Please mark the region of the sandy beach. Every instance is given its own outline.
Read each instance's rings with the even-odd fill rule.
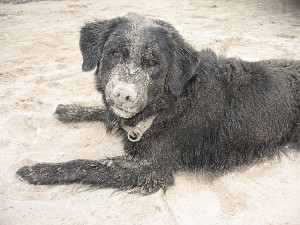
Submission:
[[[291,148],[286,155],[242,171],[231,173],[210,183],[200,175],[186,172],[178,173],[175,177],[175,185],[168,189],[165,194],[161,191],[149,196],[141,196],[108,189],[93,190],[81,185],[47,186],[35,186],[22,182],[15,174],[16,170],[24,165],[40,162],[62,162],[74,159],[99,159],[123,154],[120,139],[106,134],[104,126],[100,123],[76,123],[64,124],[56,120],[53,114],[55,106],[60,103],[90,105],[102,105],[100,94],[95,89],[93,72],[83,73],[81,69],[82,59],[79,48],[79,30],[84,23],[96,19],[107,19],[133,12],[152,18],[162,19],[174,25],[184,38],[197,49],[210,48],[218,53],[251,61],[274,58],[300,59],[300,2],[296,0],[255,0],[251,1],[235,0],[209,0],[205,1],[187,0],[155,0],[147,1],[131,0],[93,1],[89,0],[43,1],[32,2],[24,0],[7,1],[1,0],[0,5],[0,160],[0,225],[7,225],[107,225],[217,225],[300,225],[300,151],[296,152]]]

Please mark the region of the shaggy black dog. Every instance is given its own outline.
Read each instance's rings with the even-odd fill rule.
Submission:
[[[97,88],[102,94],[106,109],[95,107],[83,107],[75,105],[58,105],[56,112],[57,119],[65,122],[76,121],[99,121],[104,122],[109,132],[116,132],[123,137],[125,155],[103,160],[77,160],[57,164],[43,163],[21,168],[16,173],[31,184],[56,184],[81,183],[102,188],[117,188],[123,190],[133,189],[145,193],[150,193],[173,184],[173,173],[181,169],[197,170],[215,174],[222,174],[240,166],[248,165],[279,154],[282,145],[291,142],[299,143],[300,131],[300,61],[274,60],[254,62],[247,62],[232,58],[219,57],[211,50],[197,51],[187,44],[171,25],[163,21],[144,18],[133,14],[106,21],[96,21],[85,25],[81,31],[80,46],[83,57],[83,71],[90,71],[97,67],[96,76]]]

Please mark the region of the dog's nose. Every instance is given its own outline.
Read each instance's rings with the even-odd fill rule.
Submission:
[[[121,103],[124,103],[130,101],[134,101],[137,97],[137,92],[134,84],[119,84],[115,86],[112,93],[113,93],[113,96],[118,99]]]

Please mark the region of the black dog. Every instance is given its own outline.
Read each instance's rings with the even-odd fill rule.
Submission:
[[[145,193],[150,193],[173,184],[173,172],[183,169],[200,170],[215,174],[222,174],[240,166],[248,165],[279,154],[282,145],[289,142],[299,143],[300,135],[300,61],[275,60],[254,62],[247,62],[232,58],[218,57],[211,49],[198,52],[188,45],[171,25],[163,21],[144,18],[133,14],[127,16],[105,21],[96,21],[85,25],[81,31],[80,46],[83,57],[83,71],[90,71],[97,67],[96,76],[97,88],[102,94],[106,109],[95,107],[84,107],[73,105],[58,105],[56,112],[57,118],[62,121],[99,121],[104,122],[109,132],[115,131],[123,137],[125,156],[102,160],[76,160],[64,163],[52,164],[46,163],[23,167],[16,173],[31,184],[55,184],[82,183],[102,188],[117,188],[123,190],[133,189]]]

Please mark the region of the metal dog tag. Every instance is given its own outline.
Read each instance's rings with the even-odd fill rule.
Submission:
[[[137,142],[141,139],[142,135],[142,133],[138,128],[134,128],[130,130],[129,130],[127,134],[128,139],[132,142]]]
[[[152,123],[156,117],[156,114],[145,119],[144,120],[139,122],[136,126],[137,127],[132,127],[125,125],[121,127],[127,132],[127,136],[130,141],[132,142],[136,142],[140,141],[140,140],[145,132],[151,127]]]

